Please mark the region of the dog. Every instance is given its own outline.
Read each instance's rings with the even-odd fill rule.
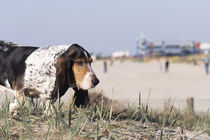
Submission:
[[[18,46],[4,47],[6,46],[0,46],[0,65],[0,73],[2,73],[0,76],[0,85],[10,88],[15,91],[16,95],[15,94],[16,99],[15,102],[10,104],[10,111],[12,112],[17,109],[19,103],[23,103],[23,97],[26,96],[33,98],[44,98],[46,104],[53,104],[56,100],[64,95],[69,88],[73,88],[75,92],[76,104],[77,106],[82,105],[88,105],[88,90],[95,87],[99,82],[99,80],[94,72],[91,67],[92,59],[90,55],[84,48],[77,44],[74,44],[70,46],[65,45],[57,46],[40,47]],[[85,98],[87,99],[80,99]]]

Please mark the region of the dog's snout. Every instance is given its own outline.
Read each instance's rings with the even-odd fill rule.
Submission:
[[[92,81],[92,83],[95,87],[99,82],[99,81],[97,77],[95,77]]]

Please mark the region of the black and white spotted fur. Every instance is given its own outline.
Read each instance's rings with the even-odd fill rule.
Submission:
[[[26,64],[26,68],[24,82],[25,83],[24,88],[32,88],[37,90],[45,94],[43,95],[47,97],[45,98],[50,98],[54,88],[55,88],[56,72],[56,67],[55,67],[57,58],[66,51],[69,47],[70,46],[61,45],[63,46],[51,46],[44,48],[39,48],[32,53],[26,60],[25,62]]]
[[[74,83],[74,75],[71,68],[73,64],[75,59],[83,57],[88,61],[88,57],[90,57],[89,53],[84,49],[80,45],[74,44],[71,46],[64,45],[60,46],[51,46],[42,48],[34,47],[26,47],[10,46],[12,47],[4,46],[0,46],[0,63],[0,73],[4,73],[0,77],[0,85],[6,86],[11,88],[17,92],[17,97],[19,93],[26,94],[31,90],[33,90],[39,94],[38,97],[42,97],[47,100],[56,101],[58,92],[60,92],[60,97],[65,94],[65,93],[69,87],[73,87],[76,93],[84,93],[86,98],[88,88],[89,89],[97,85],[99,81],[96,77],[88,62],[89,71],[85,76],[81,86],[80,87],[75,83],[72,84],[72,77]],[[67,69],[65,75],[60,80],[58,74],[56,63],[61,56],[65,60]],[[17,108],[17,102],[15,99],[15,103],[11,104],[10,109]],[[74,52],[71,55],[71,51]],[[62,69],[62,67],[59,68]],[[68,78],[71,77],[71,79]]]

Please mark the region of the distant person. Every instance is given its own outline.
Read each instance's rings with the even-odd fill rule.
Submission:
[[[197,60],[194,59],[193,62],[194,65],[198,65]]]
[[[108,72],[107,71],[107,61],[105,59],[104,64],[104,73]]]
[[[209,72],[209,59],[210,58],[206,57],[204,59],[205,71],[207,75]]]
[[[165,72],[168,72],[169,68],[169,65],[170,63],[168,59],[165,61]]]
[[[161,72],[163,67],[162,64],[161,60],[158,61],[159,65],[159,71]]]
[[[113,58],[111,58],[110,61],[110,66],[114,65],[113,64]]]

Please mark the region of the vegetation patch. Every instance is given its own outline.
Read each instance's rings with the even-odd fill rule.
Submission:
[[[145,105],[140,104],[138,107],[130,106],[123,108],[121,104],[116,101],[111,100],[100,94],[91,92],[90,97],[91,104],[86,108],[77,108],[71,103],[67,108],[61,103],[50,107],[49,113],[44,113],[45,105],[38,103],[34,104],[26,99],[26,104],[21,106],[16,115],[11,115],[8,110],[9,106],[9,100],[5,101],[0,110],[0,139],[69,139],[82,140],[93,139],[97,140],[118,139],[129,140],[138,139],[174,139],[205,138],[210,138],[210,112],[202,113],[194,113],[174,108],[173,105],[167,104],[164,110],[158,111],[151,109],[147,104]]]

